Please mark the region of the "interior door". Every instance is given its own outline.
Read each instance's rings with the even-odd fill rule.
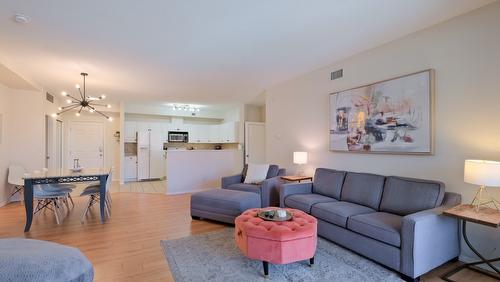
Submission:
[[[255,122],[245,122],[245,164],[252,163],[261,164],[266,162],[265,147],[265,123]]]
[[[104,127],[103,123],[93,122],[73,121],[70,123],[69,134],[69,154],[67,166],[69,167],[73,167],[74,159],[78,159],[80,166],[89,168],[94,167],[104,167]]]

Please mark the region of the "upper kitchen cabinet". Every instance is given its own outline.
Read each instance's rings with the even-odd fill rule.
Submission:
[[[191,124],[189,129],[189,143],[209,143],[209,134],[210,136],[209,126],[207,125],[195,124]]]
[[[237,122],[227,122],[220,125],[220,134],[219,132],[220,139],[222,143],[237,143],[238,141],[239,123]]]
[[[206,126],[208,129],[208,142],[206,143],[221,143],[220,132],[220,125],[206,125]]]
[[[125,121],[124,126],[124,141],[127,142],[137,142],[137,123],[134,121]]]

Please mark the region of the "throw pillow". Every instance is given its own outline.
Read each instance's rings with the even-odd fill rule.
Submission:
[[[270,164],[248,164],[247,170],[245,178],[244,183],[249,184],[256,184],[260,183],[266,179]]]

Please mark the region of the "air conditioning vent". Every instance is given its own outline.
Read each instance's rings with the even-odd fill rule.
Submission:
[[[343,76],[343,69],[338,70],[333,72],[331,72],[331,80],[336,80],[334,79],[342,78]]]
[[[50,94],[47,92],[46,93],[46,100],[52,103],[54,103],[54,96]]]

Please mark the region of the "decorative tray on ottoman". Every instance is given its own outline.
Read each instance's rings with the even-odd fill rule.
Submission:
[[[257,216],[267,221],[288,221],[292,219],[293,215],[290,211],[282,209],[282,210],[286,212],[286,216],[282,217],[278,217],[278,210],[280,209],[261,209],[257,214]]]

